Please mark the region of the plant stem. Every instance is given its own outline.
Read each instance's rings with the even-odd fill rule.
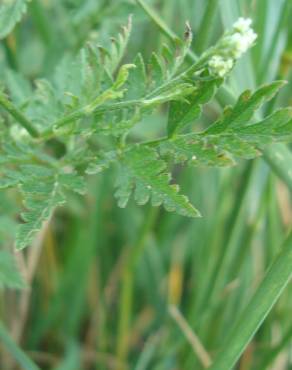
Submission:
[[[213,364],[208,370],[231,370],[262,323],[279,298],[282,292],[289,282],[292,274],[292,232],[290,232],[278,256],[274,261],[268,270],[262,282],[247,306],[240,316],[223,346],[221,351],[215,359]]]
[[[169,312],[172,317],[175,321],[190,344],[196,356],[197,356],[204,368],[206,368],[210,366],[212,362],[211,358],[198,337],[191,327],[190,326],[187,321],[176,306],[173,305],[169,307]]]
[[[5,95],[0,93],[0,106],[2,106],[7,112],[11,114],[22,127],[26,129],[26,130],[31,136],[36,138],[39,137],[39,133],[37,129],[34,126],[26,117],[23,113],[14,106],[14,104],[9,101],[5,96]]]
[[[101,105],[93,110],[89,110],[88,105],[76,110],[65,116],[55,122],[48,128],[42,132],[42,136],[46,139],[51,138],[49,137],[55,136],[54,130],[58,129],[65,126],[70,123],[87,116],[91,114],[97,115],[105,112],[117,110],[125,108],[133,107],[137,106],[142,105],[142,100],[128,100],[130,101],[116,102],[111,104],[107,104]]]
[[[136,0],[137,2],[149,16],[149,17],[153,19],[154,22],[165,35],[165,36],[169,37],[174,41],[181,41],[179,37],[171,30],[163,20],[152,7],[143,0]]]

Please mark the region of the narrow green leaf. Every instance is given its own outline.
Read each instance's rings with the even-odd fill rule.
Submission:
[[[253,296],[251,300],[237,321],[228,338],[222,346],[222,350],[215,359],[213,364],[209,370],[231,370],[258,329],[259,328],[289,282],[292,275],[292,234],[291,231],[279,254],[267,272],[263,280]]]

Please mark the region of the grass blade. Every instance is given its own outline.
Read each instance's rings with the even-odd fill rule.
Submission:
[[[265,277],[246,308],[240,316],[238,320],[223,346],[223,350],[219,353],[217,358],[215,358],[214,363],[208,370],[231,370],[258,329],[280,296],[282,292],[290,280],[292,273],[292,233],[291,231],[278,256],[272,264]]]
[[[264,159],[274,171],[285,183],[292,192],[292,170],[291,166],[292,160],[292,154],[288,147],[282,144],[276,144],[272,147],[264,150]]]

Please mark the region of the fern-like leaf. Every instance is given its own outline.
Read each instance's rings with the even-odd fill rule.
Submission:
[[[230,166],[236,163],[237,158],[251,159],[260,154],[264,145],[276,141],[292,141],[291,108],[280,109],[257,123],[253,116],[256,110],[273,97],[284,84],[281,80],[262,87],[253,93],[247,91],[243,93],[233,107],[227,107],[220,118],[203,131],[199,132],[192,131],[188,126],[200,117],[203,105],[209,102],[236,60],[227,61],[222,73],[217,53],[224,47],[224,42],[210,49],[192,66],[186,67],[185,60],[191,41],[191,30],[187,27],[185,41],[171,47],[164,45],[161,55],[153,53],[148,63],[139,53],[132,64],[120,64],[130,36],[131,22],[107,49],[97,45],[87,45],[74,57],[65,57],[50,80],[39,80],[34,83],[34,92],[31,83],[12,72],[5,75],[12,103],[3,93],[1,103],[3,110],[3,127],[0,145],[0,189],[20,188],[25,209],[17,237],[17,248],[21,249],[32,243],[35,235],[49,218],[56,207],[65,203],[68,191],[84,195],[86,189],[85,174],[92,175],[111,167],[118,168],[117,190],[115,194],[121,207],[125,207],[132,194],[138,204],[145,204],[150,200],[153,206],[163,205],[165,209],[186,216],[195,217],[200,215],[187,198],[179,193],[178,185],[173,184],[167,165],[172,166],[182,162],[197,166]],[[169,116],[167,124],[167,136],[150,141],[137,142],[137,138],[130,134],[133,127],[162,106],[164,110],[169,106]],[[21,130],[16,124],[15,120],[22,124]]]
[[[31,180],[24,183],[21,188],[24,199],[24,203],[26,208],[26,211],[22,213],[22,218],[25,223],[20,225],[18,231],[16,238],[16,249],[23,249],[33,241],[36,234],[41,228],[44,222],[49,219],[53,211],[58,205],[63,204],[65,200],[54,177],[44,177],[42,178],[38,178],[38,183],[34,177]]]
[[[121,155],[120,162],[120,168],[117,183],[118,190],[115,195],[118,199],[118,206],[125,207],[128,202],[130,196],[133,190],[136,202],[141,205],[146,204],[151,197],[152,206],[160,206],[162,203],[167,211],[174,211],[182,215],[192,217],[198,217],[200,214],[190,203],[186,197],[178,193],[179,189],[178,185],[174,184],[169,184],[171,177],[166,171],[166,163],[159,159],[155,150],[148,147],[136,146]]]
[[[228,107],[224,112],[222,117],[202,133],[193,133],[186,135],[181,135],[162,142],[159,146],[162,155],[166,155],[173,158],[176,163],[188,162],[193,165],[222,166],[232,165],[236,162],[236,158],[251,159],[260,155],[260,149],[265,145],[269,143],[278,141],[287,142],[292,139],[292,108],[287,108],[279,109],[261,121],[254,123],[251,122],[252,117],[256,110],[265,102],[272,98],[283,85],[283,81],[277,81],[262,87],[252,94],[250,91],[244,92],[239,98],[234,107]]]

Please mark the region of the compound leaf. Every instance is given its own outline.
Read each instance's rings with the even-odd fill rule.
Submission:
[[[167,211],[175,211],[179,214],[191,217],[198,217],[200,214],[190,203],[186,197],[178,193],[179,189],[178,185],[174,184],[169,184],[171,177],[166,171],[166,163],[158,158],[157,152],[152,148],[140,146],[136,146],[121,155],[120,163],[121,167],[117,182],[117,189],[116,196],[121,207],[125,207],[132,192],[134,192],[134,197],[137,203],[141,205],[147,203],[150,198],[153,206],[160,206],[162,203]]]

